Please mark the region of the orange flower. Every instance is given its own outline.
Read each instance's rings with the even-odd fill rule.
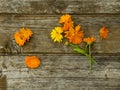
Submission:
[[[84,34],[82,30],[79,29],[81,29],[80,26],[80,25],[76,26],[75,29],[71,28],[70,29],[70,30],[65,32],[65,36],[69,41],[70,42],[74,44],[78,44],[81,43],[84,36]]]
[[[17,31],[14,35],[15,40],[18,45],[23,46],[25,42],[25,40],[23,36],[18,32]]]
[[[29,40],[32,34],[33,34],[31,30],[29,29],[22,28],[21,27],[20,32],[26,40]]]
[[[93,37],[87,37],[89,38],[84,38],[84,40],[83,41],[89,44],[92,44],[96,39]]]
[[[74,22],[72,20],[70,15],[68,14],[64,15],[63,14],[60,18],[59,23],[63,24],[63,25],[62,29],[64,30],[68,30],[75,25],[73,25]]]
[[[63,14],[60,18],[59,23],[60,23],[63,24],[61,23],[71,22],[72,20],[70,15],[68,14],[64,15]]]
[[[71,21],[69,22],[64,23],[63,28],[62,26],[62,30],[68,30],[72,27],[74,27],[73,22]]]
[[[40,64],[41,63],[38,57],[36,56],[27,56],[25,59],[25,64],[30,68],[37,68]]]
[[[22,28],[21,30],[20,28],[20,32],[16,32],[14,35],[14,38],[17,44],[21,46],[23,46],[24,45],[26,41],[28,41],[33,33],[32,32],[30,29],[26,29]]]
[[[104,39],[108,37],[108,34],[109,30],[105,27],[103,26],[100,30],[100,35],[101,39]]]

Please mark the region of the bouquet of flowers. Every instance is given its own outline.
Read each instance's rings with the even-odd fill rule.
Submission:
[[[63,25],[62,26],[58,26],[53,29],[50,34],[53,41],[56,42],[60,42],[58,43],[62,42],[62,41],[65,37],[67,41],[64,43],[68,46],[71,46],[73,48],[73,52],[74,51],[81,54],[86,56],[89,60],[90,71],[92,71],[92,67],[94,63],[96,63],[96,61],[95,61],[93,56],[92,55],[91,51],[91,47],[96,40],[96,38],[94,37],[83,37],[85,36],[80,24],[75,26],[73,21],[71,15],[67,14],[63,15],[60,18],[59,23]],[[107,38],[109,30],[104,26],[100,29],[100,38],[103,39]],[[86,43],[85,48],[82,48],[78,45],[82,43],[84,43],[82,42]]]

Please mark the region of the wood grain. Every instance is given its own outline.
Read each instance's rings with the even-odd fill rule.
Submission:
[[[120,78],[120,56],[95,56],[95,58],[98,64],[94,65],[93,69],[93,73],[90,74],[88,62],[89,61],[85,58],[87,57],[72,54],[68,55],[58,54],[56,57],[56,54],[36,54],[41,60],[41,65],[39,68],[35,69],[30,69],[26,67],[24,63],[24,59],[26,56],[27,55],[21,56],[22,55],[12,56],[0,56],[0,64],[2,65],[3,73],[7,75],[8,81],[7,79],[8,85],[8,90],[19,90],[27,88],[27,90],[39,90],[40,88],[44,90],[71,90],[75,89],[76,90],[80,90],[84,88],[84,90],[89,90],[87,89],[94,90],[100,90],[100,88],[103,90],[110,90],[114,89],[116,90],[120,88],[120,82],[119,84]]]
[[[105,13],[112,14],[110,13],[117,14],[115,13],[120,14],[120,1],[118,0],[18,0],[20,1],[16,0],[0,0],[1,1],[0,6],[0,13],[9,13],[26,14],[58,14],[63,13],[80,14],[90,14],[101,13]]]
[[[2,74],[7,77],[4,81],[0,82],[0,90],[6,89],[9,90],[120,90],[120,41],[119,43],[120,37],[120,0],[0,0],[0,69],[0,71],[2,67]],[[67,13],[71,14],[75,25],[80,24],[85,32],[85,37],[93,36],[97,39],[92,48],[92,52],[94,56],[97,63],[93,67],[93,73],[90,73],[89,66],[87,58],[79,54],[74,54],[71,47],[64,46],[64,42],[60,44],[59,43],[55,43],[51,40],[50,35],[51,30],[56,26],[61,26],[58,23],[60,16]],[[8,44],[13,37],[14,33],[20,29],[21,27],[30,28],[34,33],[30,41],[26,43],[21,54],[15,54],[15,47],[9,44]],[[29,55],[36,55],[40,58],[41,62],[41,66],[36,69],[31,69],[27,68],[24,62],[25,57]],[[99,37],[99,30],[102,26],[106,26],[110,31],[108,39],[102,41]],[[5,54],[5,51],[1,47],[3,46],[7,46],[13,50],[14,54]],[[84,47],[84,43],[79,46]],[[4,88],[2,84],[5,84]]]
[[[59,43],[55,43],[51,40],[50,35],[51,30],[56,26],[61,26],[58,22],[60,16],[58,15],[37,15],[1,15],[1,24],[0,26],[1,32],[7,33],[5,34],[9,36],[5,38],[13,38],[14,33],[20,29],[21,27],[25,27],[30,28],[33,32],[34,34],[29,43],[28,41],[25,46],[23,48],[23,53],[30,53],[34,52],[39,53],[73,53],[73,52],[70,47],[65,46],[64,43],[64,42],[60,44]],[[85,37],[93,36],[97,38],[95,43],[93,46],[93,53],[116,53],[116,54],[120,53],[120,44],[119,39],[120,41],[120,35],[119,31],[120,27],[120,19],[119,15],[111,15],[107,16],[101,15],[100,16],[94,15],[72,15],[73,19],[73,20],[75,23],[75,25],[80,24],[85,32]],[[106,26],[110,31],[108,38],[109,39],[103,40],[101,40],[99,36],[99,31],[102,26]],[[84,47],[84,44],[81,44],[82,47]],[[0,33],[0,34],[4,34],[2,33]],[[3,52],[2,50],[1,52]]]
[[[100,79],[96,79],[95,81],[95,78],[93,82],[92,80],[94,79],[90,78],[92,79],[80,78],[73,78],[69,77],[71,78],[33,78],[29,79],[31,78],[25,78],[24,80],[18,79],[14,79],[16,80],[9,79],[9,83],[10,81],[11,83],[8,89],[9,90],[42,90],[40,89],[45,90],[83,90],[81,89],[88,90],[101,90],[99,89],[106,90],[118,90],[120,89],[119,84],[119,80],[107,79],[109,80]],[[116,82],[117,83],[112,83],[112,82]]]
[[[7,84],[6,75],[1,75],[0,78],[0,90],[7,90]]]

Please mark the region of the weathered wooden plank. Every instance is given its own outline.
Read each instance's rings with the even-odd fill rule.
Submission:
[[[77,55],[69,55],[57,54],[59,55],[53,54],[44,54],[42,55],[38,55],[41,60],[41,66],[37,69],[30,69],[26,68],[25,63],[24,65],[24,60],[25,56],[0,56],[1,63],[0,61],[0,63],[2,67],[4,74],[6,74],[8,78],[24,78],[28,76],[32,78],[37,77],[81,77],[102,78],[106,78],[105,74],[109,78],[111,78],[120,79],[120,56],[95,56],[95,58],[98,64],[95,64],[93,68],[93,73],[91,74],[89,74],[89,68],[88,59],[86,57]],[[14,74],[15,73],[17,74]]]
[[[0,2],[0,13],[9,13],[26,14],[53,14],[66,13],[77,14],[98,13],[116,13],[120,14],[120,1],[118,0],[18,0],[20,1],[16,0],[0,0],[1,4]]]
[[[7,83],[6,76],[4,75],[0,75],[0,90],[7,90]]]
[[[15,80],[11,79],[9,80],[8,78],[8,89],[8,90],[11,90],[11,89],[9,89],[10,88],[12,88],[12,89],[13,90],[84,90],[82,89],[87,90],[101,90],[99,89],[106,90],[119,90],[120,88],[119,80],[115,79],[117,80],[110,79],[106,80],[102,79],[97,79],[93,81],[92,77],[91,79],[89,78],[90,79],[86,78],[25,78],[24,80],[22,79],[13,79]],[[117,83],[112,83],[115,82]]]
[[[18,55],[8,56],[0,56],[0,67],[2,70],[3,75],[7,75],[7,90],[119,90],[120,88],[120,44],[119,39],[120,41],[120,35],[119,31],[120,27],[120,0],[0,0],[0,48],[6,44],[10,38],[12,38],[14,33],[19,30],[20,27],[26,27],[31,28],[34,34],[30,41],[23,48],[23,53]],[[71,13],[76,24],[81,24],[83,29],[86,31],[86,36],[94,36],[98,39],[93,46],[93,53],[101,53],[100,56],[95,55],[95,59],[98,63],[93,66],[93,73],[90,74],[89,66],[87,58],[78,54],[72,54],[72,51],[70,47],[67,47],[63,44],[53,43],[50,37],[50,32],[55,26],[59,26],[58,21],[60,15],[66,13]],[[25,66],[24,60],[26,56],[25,53],[28,55],[34,55],[32,53],[42,53],[37,55],[41,60],[41,66],[36,69],[30,69]],[[99,37],[99,28],[104,25],[110,30],[108,39],[101,41]],[[1,84],[6,84],[0,81],[0,90],[5,87]],[[3,55],[4,50],[0,50]],[[83,47],[85,44],[80,45]],[[107,56],[111,54],[113,56]],[[106,55],[105,57],[105,53],[107,53]]]
[[[46,53],[72,53],[72,51],[70,47],[66,47],[63,42],[62,44],[54,43],[53,42],[50,37],[50,33],[52,29],[56,26],[60,26],[60,24],[58,24],[58,21],[60,16],[58,15],[37,15],[1,15],[0,18],[0,28],[1,32],[0,34],[7,33],[5,34],[9,36],[5,38],[9,38],[13,37],[13,34],[21,28],[19,27],[27,27],[31,29],[34,33],[33,37],[32,38],[29,43],[26,44],[23,48],[23,52],[25,53],[29,52]],[[118,15],[114,15],[106,16],[102,15],[98,16],[94,15],[74,15],[72,16],[75,23],[76,24],[81,24],[82,27],[85,32],[86,36],[93,36],[97,38],[96,42],[93,47],[93,53],[120,53],[120,41],[119,43],[120,37],[120,32],[119,34],[120,26],[120,16]],[[104,40],[101,40],[99,37],[99,28],[105,25],[110,31],[108,39]],[[83,46],[82,44],[81,46]],[[1,52],[3,52],[2,50]]]
[[[40,88],[43,90],[82,90],[80,89],[89,90],[101,90],[99,89],[106,90],[119,90],[120,88],[120,56],[95,56],[95,58],[98,64],[94,65],[93,73],[90,74],[89,72],[88,61],[85,57],[77,55],[69,55],[57,54],[59,55],[53,54],[37,54],[37,55],[41,60],[41,65],[39,68],[35,69],[28,69],[24,64],[24,59],[26,56],[27,55],[23,56],[0,56],[0,63],[2,67],[3,73],[7,75],[8,89],[9,90],[22,90],[20,89],[27,90],[39,90]]]

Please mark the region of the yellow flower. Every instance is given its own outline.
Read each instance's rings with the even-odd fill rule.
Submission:
[[[70,30],[65,32],[65,36],[69,41],[70,42],[74,44],[78,44],[81,43],[84,36],[84,32],[82,31],[80,27],[82,26],[78,25],[74,28],[76,29],[72,28],[70,28]]]
[[[103,26],[100,30],[100,35],[101,39],[104,39],[108,37],[108,34],[109,30],[105,27]]]
[[[51,34],[51,38],[55,41],[53,42],[61,42],[63,38],[62,33],[63,31],[61,27],[55,27],[50,34]]]
[[[83,41],[89,44],[92,44],[96,39],[93,37],[87,37],[89,38],[84,38],[84,40]]]

